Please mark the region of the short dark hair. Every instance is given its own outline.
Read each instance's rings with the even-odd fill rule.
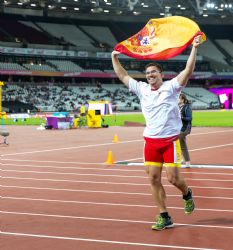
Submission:
[[[154,66],[158,69],[159,69],[160,72],[163,72],[163,69],[161,65],[157,63],[153,62],[149,63],[145,66],[145,71],[146,71],[148,67]]]

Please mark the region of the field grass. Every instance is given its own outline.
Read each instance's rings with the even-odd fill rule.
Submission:
[[[193,120],[192,122],[193,126],[214,127],[233,127],[233,111],[228,111],[222,110],[224,111],[194,111],[193,114]],[[145,124],[145,121],[142,115],[143,114],[136,114],[128,115],[121,114],[123,115],[118,115],[110,117],[106,117],[105,122],[106,120],[106,124],[110,124],[108,125],[113,126],[115,125],[120,126],[124,125],[124,121],[137,122],[144,124]]]
[[[4,125],[41,125],[42,123],[46,123],[46,120],[42,118],[28,118],[25,120],[21,119],[17,119],[17,122],[16,122],[11,118],[7,119],[5,119],[1,121],[1,124],[4,123]]]
[[[233,110],[229,111],[221,110],[223,111],[194,111],[193,114],[193,126],[212,127],[233,127]],[[109,125],[110,126],[123,126],[125,121],[134,122],[145,124],[145,121],[142,115],[143,114],[115,114],[111,116],[104,117],[105,122],[104,123]],[[5,125],[39,125],[43,123],[45,124],[46,120],[42,118],[29,118],[25,121],[19,118],[17,122],[12,121],[14,120],[12,119],[5,119],[4,122]]]
[[[224,110],[220,110],[222,111],[212,112],[193,112],[193,126],[214,127],[233,127],[233,110],[228,111]]]

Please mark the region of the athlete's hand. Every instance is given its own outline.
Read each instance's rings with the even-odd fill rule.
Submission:
[[[196,49],[203,41],[202,42],[202,37],[203,36],[199,35],[195,37],[193,41],[193,45]]]
[[[121,53],[115,50],[113,51],[112,52],[112,57],[116,57]]]

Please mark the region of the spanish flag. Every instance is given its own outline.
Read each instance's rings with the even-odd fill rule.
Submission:
[[[201,35],[202,41],[206,40],[205,34],[201,31],[199,27],[195,22],[188,18],[180,16],[173,16],[169,17],[154,19],[150,19],[148,23],[136,34],[120,43],[116,45],[115,50],[130,57],[146,60],[166,60],[173,57],[177,56],[191,44],[193,40],[197,35]]]

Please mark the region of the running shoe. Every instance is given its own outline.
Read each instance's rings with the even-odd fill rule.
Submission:
[[[170,228],[174,226],[172,221],[171,217],[163,218],[160,214],[157,218],[157,219],[155,223],[155,224],[152,225],[152,229],[155,230],[162,230],[168,228]]]
[[[188,189],[191,194],[191,198],[187,200],[184,200],[184,208],[185,214],[189,215],[190,214],[194,211],[195,205],[192,195],[192,191],[189,187]]]

